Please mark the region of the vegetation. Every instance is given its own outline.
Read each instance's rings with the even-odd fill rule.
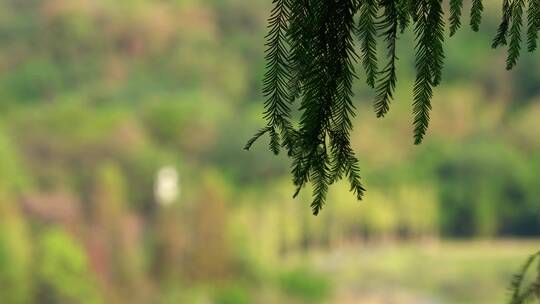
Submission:
[[[522,269],[514,278],[511,284],[512,297],[509,303],[514,304],[527,303],[528,301],[540,298],[540,263],[537,261],[540,256],[540,252],[538,252],[529,257]],[[536,276],[531,283],[527,286],[523,286],[526,278],[527,273],[530,269],[536,267],[538,272]],[[534,265],[535,261],[538,265]]]
[[[300,0],[273,0],[274,8],[269,19],[266,56],[267,66],[263,91],[267,97],[264,115],[268,124],[247,143],[246,150],[264,133],[270,133],[270,148],[276,155],[283,146],[292,160],[292,172],[294,184],[297,188],[295,197],[308,181],[313,184],[314,199],[311,206],[316,216],[325,203],[329,185],[345,176],[357,198],[361,200],[365,190],[360,181],[358,161],[350,144],[350,134],[354,113],[352,81],[356,76],[354,64],[357,58],[353,37],[353,32],[359,36],[362,63],[365,69],[367,84],[376,90],[374,106],[377,117],[384,117],[388,112],[397,82],[396,62],[398,58],[396,52],[399,35],[410,27],[414,29],[416,47],[415,59],[416,77],[413,93],[414,135],[416,145],[421,143],[428,128],[432,106],[433,91],[441,82],[445,55],[444,50],[445,28],[443,0],[367,0],[363,1],[353,0],[312,1]],[[520,55],[524,12],[527,6],[527,45],[530,52],[536,49],[540,24],[540,3],[535,0],[504,0],[502,5],[503,17],[493,42],[493,48],[508,44],[507,70],[513,69]],[[454,35],[461,24],[463,0],[452,0],[449,9],[450,34]],[[470,15],[470,26],[475,31],[479,30],[484,7],[481,0],[473,0]],[[377,36],[386,42],[388,63],[379,72],[377,50]],[[300,100],[299,129],[294,128],[290,118],[291,108],[296,99]]]
[[[314,215],[318,215],[325,202],[329,186],[344,176],[348,179],[351,190],[360,201],[365,190],[360,181],[358,161],[350,144],[350,134],[353,124],[351,119],[354,115],[352,81],[356,76],[354,63],[357,58],[352,34],[357,32],[360,42],[361,56],[366,75],[367,84],[376,90],[374,106],[377,117],[384,117],[388,112],[397,82],[396,67],[397,56],[396,51],[399,32],[403,33],[409,26],[414,28],[416,47],[415,61],[416,75],[413,92],[414,138],[417,145],[422,143],[429,125],[433,89],[441,83],[445,55],[444,50],[445,24],[442,0],[330,0],[273,0],[274,8],[269,19],[266,56],[267,66],[263,90],[266,97],[264,116],[269,123],[246,144],[247,151],[260,136],[270,133],[270,148],[275,154],[279,154],[280,147],[284,147],[292,161],[293,182],[296,187],[295,198],[306,183],[312,182],[314,199],[311,205]],[[505,69],[510,70],[516,65],[522,46],[522,30],[525,8],[528,22],[527,39],[528,51],[533,52],[537,47],[538,33],[540,29],[540,2],[533,0],[504,0],[502,6],[502,19],[492,44],[493,48],[508,44],[508,54]],[[511,303],[520,304],[535,296],[540,297],[540,268],[537,281],[520,294],[524,275],[537,255],[533,255],[512,283],[513,294]],[[450,35],[454,35],[461,24],[463,0],[452,0],[449,8]],[[473,0],[470,15],[470,25],[473,31],[479,31],[484,6],[481,0]],[[388,62],[382,70],[378,72],[377,37],[381,37],[386,43]],[[300,116],[298,130],[292,126],[290,112],[296,99],[300,100]],[[494,223],[488,223],[474,228],[480,233],[489,233]],[[493,207],[482,202],[473,208],[494,211]],[[469,187],[480,180],[474,178],[468,182]],[[358,14],[358,26],[354,17]]]
[[[526,256],[539,248],[536,241],[504,241],[499,238],[535,238],[539,236],[540,140],[538,133],[540,66],[537,53],[522,53],[520,62],[511,73],[499,68],[507,56],[503,50],[489,51],[490,33],[496,32],[500,11],[498,4],[486,2],[481,34],[459,31],[447,43],[445,78],[434,97],[430,136],[418,147],[408,145],[409,106],[396,101],[384,120],[376,121],[369,102],[377,94],[356,81],[352,85],[357,118],[350,134],[351,146],[362,158],[362,174],[367,189],[365,204],[355,205],[346,184],[337,183],[327,194],[327,201],[333,205],[315,219],[309,209],[312,197],[302,191],[294,201],[290,197],[289,170],[284,156],[274,157],[261,146],[253,146],[254,154],[239,149],[257,126],[263,124],[260,80],[264,73],[264,35],[269,1],[111,0],[0,0],[0,119],[0,286],[0,303],[190,303],[348,303],[386,302],[399,299],[406,304],[430,301],[438,303],[500,303],[512,296],[504,289]],[[414,85],[414,32],[401,34],[396,73],[400,81],[394,93],[395,100],[411,100],[410,86]],[[165,204],[155,194],[156,177],[161,169],[173,167],[178,173],[179,197]],[[316,284],[327,287],[314,299],[305,294]]]

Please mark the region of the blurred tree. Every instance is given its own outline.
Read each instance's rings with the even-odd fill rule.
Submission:
[[[31,255],[32,249],[30,237],[29,237],[27,224],[16,201],[15,196],[25,189],[27,185],[26,177],[21,168],[18,157],[11,148],[11,143],[0,130],[0,286],[0,298],[2,302],[17,304],[27,303],[31,302],[32,294],[31,265],[32,267]]]
[[[472,144],[461,145],[455,148],[449,157],[442,158],[433,168],[438,177],[440,186],[440,210],[446,210],[441,215],[441,223],[442,233],[446,235],[463,236],[479,236],[488,237],[496,235],[511,233],[524,236],[537,233],[539,219],[536,211],[537,199],[529,193],[535,187],[528,187],[528,183],[537,183],[532,168],[526,165],[524,158],[515,149],[497,144],[491,141],[483,142],[477,140]]]
[[[283,291],[288,294],[301,300],[301,303],[320,303],[325,301],[330,296],[331,290],[331,285],[327,278],[321,275],[315,273],[309,270],[300,268],[282,274],[279,278],[279,283]]]
[[[97,168],[92,204],[92,224],[89,230],[89,238],[94,260],[92,261],[100,273],[101,283],[105,286],[111,284],[124,287],[120,289],[107,288],[112,292],[124,299],[128,299],[132,302],[140,302],[144,287],[143,278],[144,274],[142,250],[141,223],[138,217],[130,211],[127,205],[126,187],[123,173],[115,163],[107,162]],[[141,292],[136,297],[130,290],[137,289]]]
[[[31,245],[25,221],[17,209],[17,207],[12,204],[13,200],[6,196],[6,192],[0,185],[0,286],[0,298],[3,302],[16,304],[31,303],[32,290],[31,269]]]
[[[37,273],[40,283],[37,298],[39,303],[70,303],[93,304],[102,303],[102,299],[89,268],[88,262],[83,247],[69,236],[60,230],[56,229],[51,229],[43,232],[39,245],[39,251],[41,255],[38,262]]]
[[[252,302],[249,292],[240,286],[227,286],[227,287],[219,289],[214,297],[214,304],[247,304]]]
[[[120,228],[115,225],[120,222],[122,217],[127,212],[125,183],[121,170],[113,163],[105,163],[97,169],[93,194],[94,194],[92,208],[92,220],[97,225],[106,227],[109,233],[114,233],[114,230]]]
[[[192,234],[190,239],[189,256],[185,265],[187,269],[189,276],[195,280],[204,280],[209,281],[222,280],[228,277],[232,274],[231,263],[231,251],[228,240],[228,219],[227,215],[228,211],[226,205],[222,186],[220,186],[222,182],[216,175],[210,174],[202,178],[203,187],[197,203],[194,207],[191,224]]]

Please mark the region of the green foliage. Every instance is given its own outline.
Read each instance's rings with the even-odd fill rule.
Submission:
[[[387,52],[388,63],[380,73],[380,77],[381,77],[376,89],[377,94],[374,102],[374,106],[377,117],[383,117],[389,110],[390,103],[393,98],[393,96],[397,80],[396,69],[397,60],[396,47],[398,35],[398,31],[400,27],[400,21],[402,28],[407,25],[402,24],[408,20],[400,20],[399,3],[389,0],[381,1],[381,5],[385,12],[378,25],[387,44],[388,54]]]
[[[363,206],[356,205],[345,183],[330,187],[326,200],[333,205],[315,219],[306,207],[312,200],[307,190],[300,193],[295,203],[289,196],[295,189],[288,184],[287,152],[276,158],[260,144],[255,153],[243,153],[238,148],[257,125],[266,126],[259,112],[259,83],[264,73],[263,56],[266,0],[109,1],[33,0],[25,1],[0,1],[0,62],[5,71],[0,77],[0,220],[0,303],[61,303],[56,290],[39,275],[44,251],[72,251],[69,245],[41,246],[52,224],[88,259],[89,269],[64,285],[61,290],[81,290],[81,277],[96,278],[99,284],[91,283],[107,303],[210,303],[214,300],[241,302],[248,294],[248,303],[310,303],[294,292],[285,292],[270,279],[307,260],[312,272],[321,266],[340,290],[322,302],[370,302],[380,300],[363,297],[374,289],[385,293],[380,302],[395,301],[395,292],[436,295],[437,299],[424,300],[402,295],[406,303],[502,303],[509,273],[538,242],[511,241],[450,243],[443,238],[538,236],[540,151],[538,89],[540,65],[537,55],[522,54],[524,60],[512,75],[497,71],[498,56],[490,56],[486,47],[498,16],[492,13],[498,1],[483,1],[486,13],[480,35],[465,30],[448,45],[444,79],[432,115],[430,142],[418,148],[406,144],[409,121],[408,85],[413,83],[414,33],[401,30],[415,26],[406,1],[397,1],[396,14],[385,14],[381,5],[376,16],[378,70],[374,92],[362,81],[353,81],[356,132],[349,134],[353,148],[362,155],[362,172],[370,191]],[[182,196],[171,206],[156,205],[153,191],[157,171],[164,166],[176,166],[181,178]],[[66,198],[50,207],[44,205],[47,215],[68,210],[68,218],[47,219],[27,209],[27,199],[47,202],[58,195]],[[381,97],[381,109],[391,105],[393,113],[377,124],[367,100],[382,88],[396,99]],[[399,22],[396,42],[396,75],[403,87],[391,88],[390,68],[396,15]],[[99,229],[91,215],[96,208],[102,208],[109,229]],[[292,69],[289,84],[298,101],[301,91],[297,69]],[[243,282],[220,295],[215,294],[215,285],[230,285],[223,281]],[[200,176],[219,171],[219,181],[204,185]],[[297,103],[289,105],[291,125],[297,126]],[[362,56],[359,44],[357,71],[362,69]],[[346,249],[336,260],[333,249]],[[385,7],[393,11],[393,2],[385,1]],[[470,233],[464,234],[455,228],[461,225]],[[400,289],[388,291],[387,287],[400,285]],[[194,286],[192,274],[200,275]],[[472,1],[463,1],[468,10]]]
[[[28,188],[29,181],[23,169],[21,158],[15,151],[13,143],[4,133],[2,128],[0,128],[0,196],[5,195],[4,191],[10,194],[20,192]]]
[[[302,300],[306,303],[320,303],[326,300],[330,295],[332,290],[331,285],[326,276],[312,272],[314,271],[303,269],[297,269],[280,275],[279,282],[283,291],[289,295],[296,297]]]
[[[480,29],[479,28],[482,18],[482,14],[484,7],[482,1],[483,0],[473,0],[472,3],[471,13],[470,20],[471,29],[476,32]]]
[[[509,304],[524,304],[534,300],[535,299],[540,299],[540,252],[537,252],[528,258],[520,271],[514,277],[510,284],[511,298]],[[528,273],[532,269],[536,269],[537,275],[531,282],[527,284],[526,278]]]
[[[9,97],[18,99],[24,102],[34,102],[43,96],[52,97],[62,86],[61,74],[57,66],[50,62],[38,59],[33,62],[29,62],[25,63],[15,71],[6,75],[3,84],[2,91]]]
[[[11,208],[6,208],[5,204],[8,203],[0,190],[0,219],[0,284],[3,288],[0,289],[0,298],[3,302],[17,304],[29,303],[31,298],[31,269],[30,252],[31,248],[27,232],[26,225],[18,213]]]
[[[87,258],[82,247],[78,244],[69,236],[61,230],[51,230],[44,233],[39,251],[43,253],[38,266],[38,274],[42,284],[42,294],[55,303],[70,303],[93,304],[102,303],[94,281],[90,273]]]
[[[30,253],[32,249],[30,241],[26,222],[19,209],[19,205],[13,199],[14,194],[26,189],[27,180],[21,169],[19,157],[12,148],[12,144],[1,131],[0,134],[0,287],[0,298],[2,302],[17,304],[28,303],[31,299],[31,255]]]
[[[245,289],[240,286],[227,286],[229,287],[220,288],[216,293],[214,297],[214,304],[247,304],[252,303],[249,291]]]
[[[540,30],[540,0],[533,0],[529,2],[528,11],[528,25],[527,38],[528,50],[531,52],[535,51],[537,47],[538,33]]]
[[[429,124],[431,105],[431,100],[433,96],[433,87],[440,83],[442,72],[442,65],[444,57],[443,51],[444,29],[442,6],[441,2],[437,0],[419,1],[416,5],[416,22],[415,31],[417,44],[416,45],[416,51],[415,64],[417,72],[413,93],[414,93],[413,111],[414,117],[414,130],[415,144],[420,144],[423,140]]]
[[[450,16],[449,20],[450,26],[450,36],[453,36],[460,27],[461,25],[461,19],[463,4],[463,0],[451,0],[450,3]]]
[[[366,73],[367,83],[371,88],[375,87],[375,83],[377,76],[377,53],[376,46],[377,42],[376,39],[377,37],[376,22],[378,10],[378,4],[376,0],[368,0],[359,2],[359,21],[357,29],[363,29],[358,31],[358,34],[361,45],[362,62]]]
[[[441,0],[408,1],[404,0],[334,0],[330,1],[314,0],[275,0],[269,21],[266,58],[267,69],[263,82],[266,99],[264,117],[267,121],[267,126],[259,131],[246,145],[247,150],[259,138],[267,132],[270,136],[270,150],[277,154],[283,146],[292,160],[293,181],[297,189],[295,197],[308,181],[313,185],[313,213],[317,215],[325,203],[329,185],[345,176],[358,200],[362,199],[364,189],[360,181],[358,162],[350,145],[351,120],[354,116],[352,81],[356,76],[354,65],[357,57],[351,33],[356,33],[360,41],[360,55],[366,75],[368,85],[376,90],[374,105],[376,115],[381,118],[388,112],[397,81],[396,70],[396,44],[399,28],[402,32],[412,24],[416,40],[416,79],[413,90],[414,144],[421,144],[429,126],[434,86],[440,85],[445,56],[444,51],[445,14]],[[538,27],[538,0],[503,0],[503,20],[493,43],[494,47],[505,44],[509,36],[507,69],[513,68],[520,57],[524,11],[528,1],[528,50],[533,51],[536,47]],[[454,35],[461,24],[463,0],[453,0],[450,4],[450,35]],[[475,31],[479,30],[484,8],[482,0],[473,0],[470,16],[470,26]],[[380,35],[386,42],[388,62],[382,70],[378,72],[377,39]],[[300,118],[298,130],[292,126],[291,105],[299,99]],[[354,19],[358,14],[358,24]]]
[[[521,47],[522,39],[522,34],[521,30],[523,23],[523,15],[525,4],[525,0],[515,0],[512,4],[510,14],[512,18],[512,23],[509,34],[510,38],[508,52],[507,64],[506,68],[509,70],[513,68],[516,64],[520,56]]]
[[[294,183],[297,188],[296,196],[308,181],[313,181],[314,189],[313,213],[317,214],[324,205],[329,184],[345,175],[358,199],[362,197],[364,190],[360,182],[358,164],[349,143],[349,134],[352,127],[351,119],[354,107],[352,103],[352,80],[355,74],[353,64],[355,56],[353,45],[354,16],[357,6],[353,1],[348,0],[334,3],[314,3],[315,9],[303,9],[303,4],[298,1],[292,4],[290,19],[285,8],[288,4],[283,1],[277,1],[275,12],[270,19],[271,24],[270,37],[279,37],[280,29],[286,24],[276,23],[275,20],[284,20],[290,23],[287,39],[270,40],[268,54],[269,69],[265,79],[267,100],[265,116],[268,120],[268,127],[258,132],[254,138],[248,142],[247,149],[262,135],[267,132],[271,135],[270,148],[277,154],[279,146],[285,147],[293,160]],[[303,96],[300,107],[303,111],[300,119],[301,125],[300,130],[293,130],[289,121],[288,108],[284,106],[291,101],[291,97],[285,95],[289,82],[288,77],[292,72],[297,78]],[[290,66],[294,66],[297,70],[290,71],[284,67],[281,52],[285,47],[280,45],[287,40],[291,41]],[[273,86],[269,81],[281,84]],[[282,140],[278,139],[281,133]]]
[[[125,211],[126,205],[126,201],[125,180],[119,168],[112,163],[107,163],[96,169],[96,178],[93,192],[92,217],[94,224],[103,225],[107,228],[120,220]]]
[[[534,189],[539,186],[535,176],[536,167],[531,166],[532,160],[528,160],[521,153],[510,147],[499,145],[492,141],[481,142],[478,138],[474,144],[464,143],[457,147],[448,146],[447,151],[441,150],[434,153],[447,156],[439,157],[431,163],[428,175],[430,181],[437,181],[439,191],[439,209],[443,210],[439,225],[443,235],[448,235],[466,237],[472,236],[485,237],[491,237],[508,234],[512,231],[521,235],[532,236],[539,232],[538,227],[538,213],[537,209],[538,199]],[[428,163],[428,156],[424,155],[422,159]]]

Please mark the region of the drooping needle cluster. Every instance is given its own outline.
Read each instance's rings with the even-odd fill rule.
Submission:
[[[399,36],[409,27],[413,28],[416,42],[416,78],[413,90],[414,137],[416,145],[421,143],[428,129],[433,89],[441,83],[444,62],[445,14],[442,0],[274,0],[269,25],[266,56],[267,67],[263,82],[263,93],[266,98],[264,116],[268,123],[246,145],[247,150],[261,135],[270,134],[270,149],[277,155],[283,147],[291,158],[293,182],[297,188],[295,195],[309,182],[313,185],[314,197],[312,205],[314,215],[318,214],[325,203],[328,186],[342,178],[346,178],[359,201],[365,191],[360,180],[358,161],[350,145],[350,134],[355,113],[352,85],[356,75],[356,62],[360,61],[366,75],[367,84],[375,90],[374,110],[378,117],[383,117],[389,111],[397,81],[396,70],[396,47]],[[515,67],[521,51],[524,23],[527,22],[526,41],[528,50],[532,52],[537,48],[538,32],[540,28],[540,0],[502,0],[503,16],[492,47],[508,46],[507,69]],[[448,19],[451,36],[460,28],[464,0],[450,0]],[[475,32],[480,26],[484,7],[481,0],[471,0],[470,25]],[[379,67],[377,45],[379,38],[384,42],[386,51],[386,62]],[[291,107],[298,107],[301,113],[299,119],[291,117]]]

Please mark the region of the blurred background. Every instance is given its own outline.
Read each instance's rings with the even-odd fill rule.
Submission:
[[[235,304],[268,303],[459,304],[505,303],[509,281],[527,256],[540,248],[540,53],[525,54],[513,72],[504,71],[505,51],[489,48],[500,17],[500,1],[489,1],[480,34],[464,29],[447,42],[444,84],[436,90],[432,122],[426,142],[418,147],[412,144],[411,90],[414,81],[413,42],[410,31],[401,39],[397,98],[387,119],[376,120],[371,107],[373,92],[366,88],[362,72],[356,84],[355,102],[358,109],[353,144],[361,163],[363,180],[368,191],[364,201],[357,203],[345,184],[332,187],[327,205],[318,218],[311,215],[309,188],[293,201],[287,157],[271,155],[263,138],[250,153],[242,150],[246,141],[263,124],[261,87],[265,28],[271,0],[0,0],[0,286],[0,303],[114,303],[196,303]]]

